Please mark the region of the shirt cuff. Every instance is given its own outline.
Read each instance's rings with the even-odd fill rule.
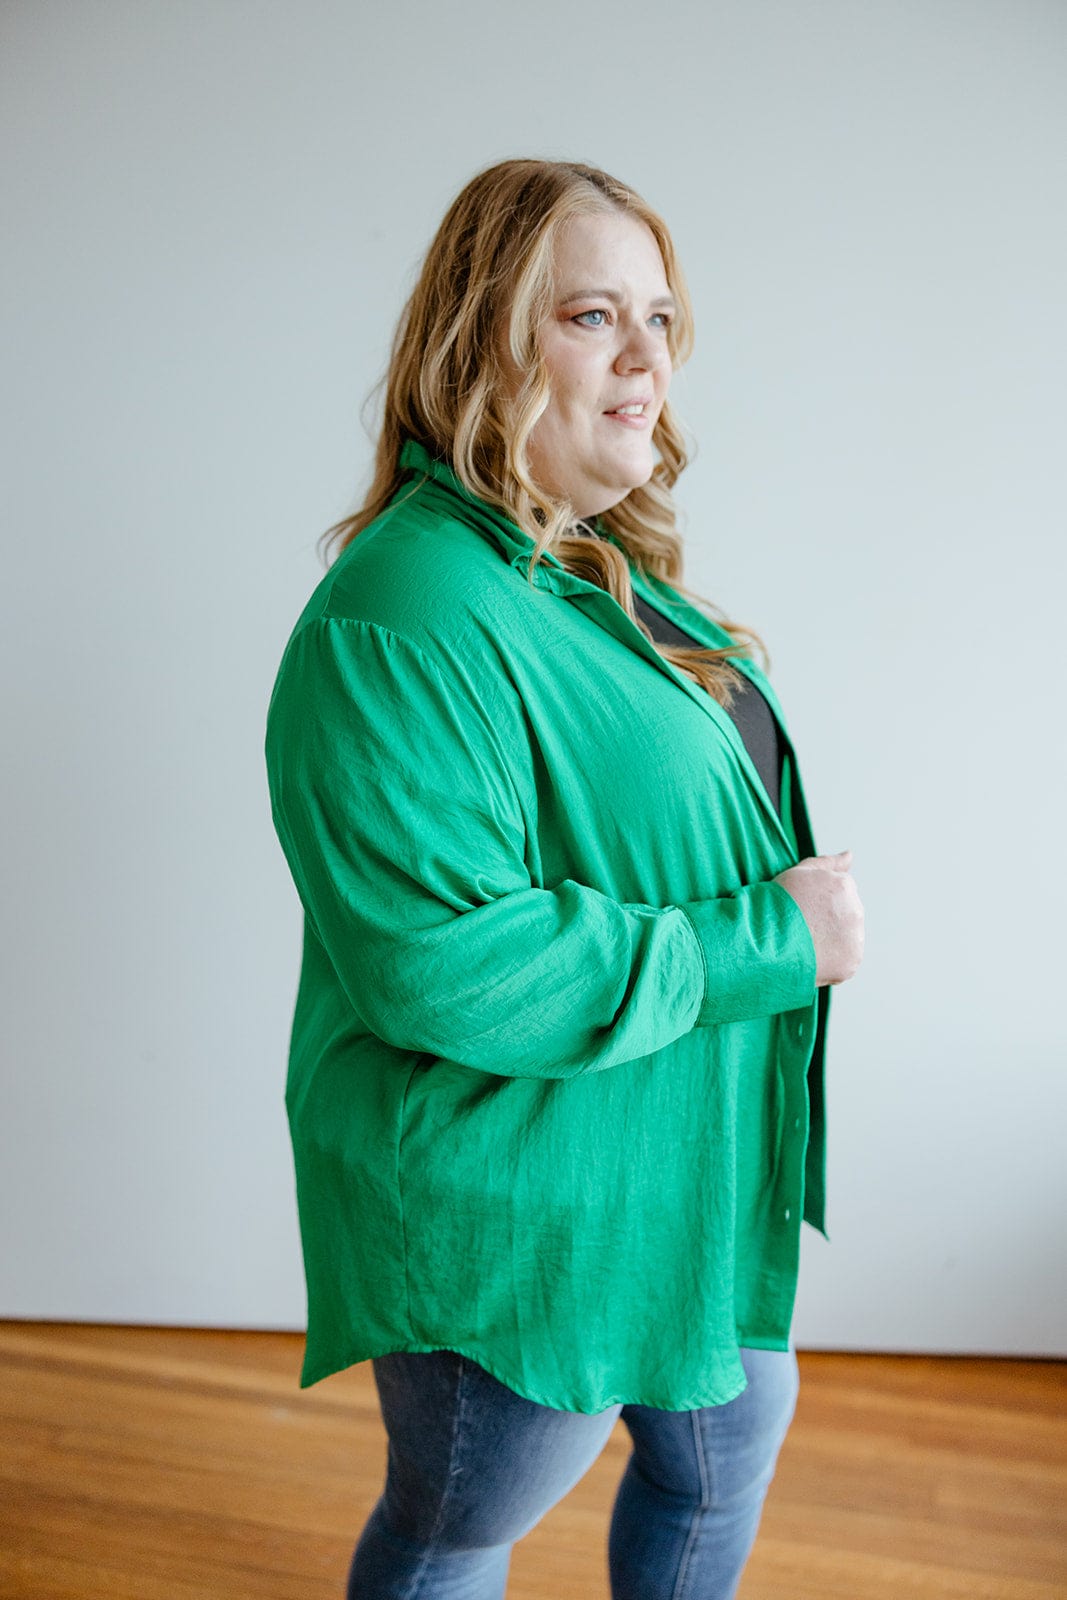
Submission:
[[[713,900],[682,903],[678,908],[686,915],[695,933],[704,962],[705,980],[704,995],[694,1026],[708,1026],[808,1007],[815,999],[817,962],[813,940],[799,905],[782,885],[772,880],[745,886],[733,895]]]

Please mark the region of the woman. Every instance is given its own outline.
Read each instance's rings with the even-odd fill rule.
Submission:
[[[751,656],[752,636],[686,599],[670,492],[687,459],[666,392],[691,343],[690,308],[666,226],[632,190],[598,170],[573,164],[509,160],[477,176],[454,201],[431,247],[393,345],[374,481],[365,508],[333,531],[344,547],[304,609],[283,655],[267,723],[272,814],[306,914],[287,1094],[308,1289],[308,1337],[301,1386],[371,1357],[390,1445],[386,1488],[354,1552],[349,1597],[500,1597],[512,1546],[591,1465],[621,1414],[634,1445],[614,1511],[608,1548],[614,1600],[733,1595],[795,1400],[796,1364],[789,1343],[801,1215],[823,1230],[822,1040],[829,986],[853,974],[862,955],[862,914],[847,855],[816,858],[796,764],[774,693]]]

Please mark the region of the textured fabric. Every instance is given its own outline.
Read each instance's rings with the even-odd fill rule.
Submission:
[[[745,747],[776,811],[780,814],[782,748],[775,719],[768,703],[754,682],[742,675],[740,684],[735,688],[727,711],[739,732]],[[636,613],[649,629],[653,639],[659,645],[690,647],[701,643],[635,593],[634,604]]]
[[[748,1387],[729,1404],[679,1412],[617,1404],[594,1416],[543,1407],[517,1395],[468,1358],[449,1351],[393,1353],[374,1359],[373,1370],[388,1441],[387,1481],[355,1548],[347,1583],[348,1600],[408,1600],[416,1594],[439,1600],[504,1600],[511,1550],[584,1475],[600,1455],[620,1417],[634,1445],[614,1502],[608,1545],[612,1600],[727,1600],[733,1596],[755,1536],[765,1497],[797,1399],[798,1375],[794,1351],[741,1350]]]
[[[814,848],[795,759],[787,742],[783,816],[776,815],[732,721],[703,689],[669,665],[611,596],[545,557],[527,581],[533,542],[496,510],[466,494],[447,466],[410,442],[401,457],[411,476],[382,516],[348,545],[313,592],[285,647],[267,717],[266,755],[273,819],[306,915],[286,1093],[308,1293],[308,1334],[301,1386],[365,1358],[399,1350],[456,1349],[535,1402],[590,1414],[619,1402],[682,1410],[729,1401],[746,1385],[738,1346],[786,1349],[795,1293],[801,1215],[823,1230],[822,1044],[828,989],[815,990],[815,949],[799,907],[773,877]],[[634,569],[634,584],[704,644],[728,642],[719,627],[670,588]],[[768,680],[743,662],[780,720]]]

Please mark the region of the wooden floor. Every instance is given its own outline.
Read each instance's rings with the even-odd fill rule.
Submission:
[[[381,1488],[386,1445],[368,1363],[302,1392],[296,1387],[303,1340],[295,1335],[0,1322],[0,1597],[27,1600],[342,1600],[351,1547]],[[801,1396],[739,1600],[1063,1600],[1067,1595],[1067,1367],[1058,1363],[801,1354]],[[629,1449],[621,1422],[600,1459],[582,1482],[514,1550],[508,1600],[607,1600],[605,1537],[611,1501]]]

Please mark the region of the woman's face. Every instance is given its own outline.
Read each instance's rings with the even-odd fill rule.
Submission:
[[[672,369],[667,330],[675,309],[656,238],[646,224],[621,212],[575,217],[559,231],[554,258],[557,293],[552,317],[541,332],[552,397],[528,441],[528,457],[534,480],[549,492],[568,499],[578,517],[590,517],[610,508],[649,480],[654,464],[652,433],[668,392]]]

